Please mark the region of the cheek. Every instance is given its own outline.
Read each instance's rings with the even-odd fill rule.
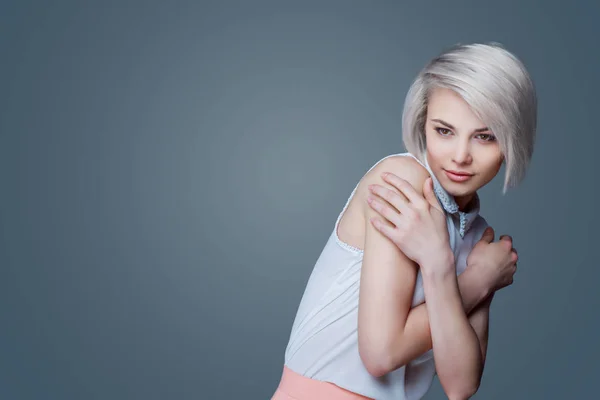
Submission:
[[[430,166],[434,169],[436,169],[440,166],[440,162],[441,161],[438,161],[443,159],[443,153],[440,149],[435,146],[427,146],[428,162]]]
[[[477,143],[477,151],[478,157],[480,164],[484,165],[488,167],[493,167],[497,165],[501,165],[503,160],[502,154],[498,144],[485,144]]]
[[[434,163],[434,159],[438,159],[444,155],[445,151],[445,144],[440,140],[439,136],[435,135],[429,132],[426,136],[426,143],[427,151],[430,156],[430,160]]]
[[[499,149],[495,151],[492,158],[493,160],[491,163],[491,168],[497,173],[500,169],[504,161],[504,158],[502,154]]]
[[[490,180],[497,175],[502,165],[502,159],[503,158],[495,156],[497,157],[492,157],[492,160],[488,161],[485,165],[484,170],[485,168],[485,172],[484,175],[486,176],[487,180]]]

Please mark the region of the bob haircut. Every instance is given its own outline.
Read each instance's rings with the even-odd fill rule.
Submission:
[[[479,119],[488,126],[497,138],[506,164],[503,194],[511,187],[516,186],[523,180],[533,153],[537,120],[537,98],[534,83],[520,60],[498,43],[493,42],[486,44],[455,45],[432,60],[422,69],[409,89],[405,101],[402,118],[402,135],[405,149],[423,161],[426,149],[425,130],[428,97],[434,88],[446,88],[452,90],[462,97]]]

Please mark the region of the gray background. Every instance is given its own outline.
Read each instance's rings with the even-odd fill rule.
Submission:
[[[387,1],[299,2],[141,2],[121,1],[83,2],[3,1],[0,6],[0,399],[268,399],[280,379],[284,351],[298,303],[311,270],[348,195],[365,171],[382,156],[403,151],[400,130],[402,101],[413,78],[426,61],[456,42],[500,41],[520,57],[530,69],[539,90],[539,137],[530,173],[521,187],[502,197],[500,177],[482,191],[483,214],[498,233],[512,234],[522,259],[515,284],[498,294],[492,309],[489,355],[478,399],[588,399],[597,397],[599,274],[596,255],[599,236],[596,190],[599,137],[598,106],[600,59],[597,48],[599,7],[580,2],[516,1],[423,2],[418,5]],[[437,380],[426,399],[445,398]]]

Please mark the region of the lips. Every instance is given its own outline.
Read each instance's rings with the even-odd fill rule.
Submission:
[[[445,170],[445,171],[450,173],[454,175],[463,176],[472,176],[473,174],[468,173],[464,172],[449,170]]]
[[[444,171],[446,175],[451,181],[456,182],[464,182],[470,179],[473,175],[471,174],[459,171],[444,170]]]

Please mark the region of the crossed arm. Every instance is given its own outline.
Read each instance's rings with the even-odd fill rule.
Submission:
[[[480,353],[480,358],[475,371],[468,368],[460,368],[458,362],[465,360],[465,353],[456,358],[455,352],[462,352],[464,346],[459,343],[446,343],[447,349],[436,347],[436,368],[442,385],[449,398],[467,398],[476,392],[480,383],[487,352],[489,325],[489,313],[493,294],[489,295],[478,287],[476,272],[467,268],[457,279],[459,294],[464,314],[468,316],[468,323],[476,335]],[[389,315],[381,315],[381,319],[389,321],[388,324],[397,323],[396,330],[388,325],[388,332],[398,332],[388,339],[387,344],[375,349],[373,353],[363,356],[363,360],[367,361],[368,357],[378,358],[370,365],[366,363],[367,367],[374,376],[381,376],[403,366],[433,348],[431,322],[426,302],[408,310],[403,328],[402,319]],[[372,325],[381,329],[378,337],[359,326],[359,339],[365,347],[369,346],[368,341],[386,343],[382,337],[385,333],[382,321]],[[398,308],[401,298],[391,296],[381,299],[388,304],[377,306],[394,312],[390,308]],[[461,340],[461,335],[450,335],[450,339]],[[449,296],[439,296],[441,301],[445,301]],[[367,287],[363,299],[367,298],[369,292]],[[363,315],[363,322],[368,321],[368,315]],[[443,330],[448,330],[450,326],[443,326]],[[370,304],[362,304],[367,308]],[[442,357],[445,352],[448,357]],[[447,304],[441,305],[446,308]]]
[[[361,278],[359,310],[359,351],[366,367],[373,376],[381,376],[406,364],[434,347],[436,368],[442,386],[450,399],[468,398],[478,390],[487,350],[489,311],[492,296],[478,284],[477,271],[468,269],[457,278],[455,273],[442,273],[423,276],[426,302],[411,309],[412,298],[419,266],[400,251],[398,247],[372,226],[369,219],[377,213],[365,206],[365,248]],[[390,159],[375,168],[364,180],[364,185],[375,183],[390,187],[379,178],[382,171],[401,171],[402,177],[411,183],[414,188],[421,188],[428,172],[411,164],[409,159]],[[431,266],[428,270],[453,271],[445,265]],[[453,260],[441,261],[453,264]]]
[[[393,345],[392,358],[384,374],[406,364],[432,349],[432,339],[430,321],[427,303],[423,303],[409,310],[402,336],[397,338]],[[478,287],[476,274],[467,268],[457,279],[460,300],[462,301],[462,307],[469,323],[477,336],[479,343],[482,361],[485,360],[487,349],[489,311],[493,294],[489,295]]]

